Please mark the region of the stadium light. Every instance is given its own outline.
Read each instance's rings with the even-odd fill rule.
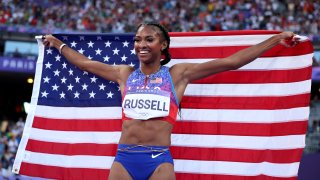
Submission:
[[[33,78],[28,78],[27,81],[30,85],[31,84],[34,82]]]

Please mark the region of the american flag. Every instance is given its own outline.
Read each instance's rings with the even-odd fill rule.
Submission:
[[[313,48],[310,41],[304,41],[294,48],[286,48],[279,45],[268,51],[251,63],[237,70],[225,72],[195,81],[188,85],[181,103],[182,109],[173,131],[171,149],[174,160],[177,179],[297,179],[299,164],[305,142],[309,107]],[[39,53],[31,102],[31,107],[13,168],[13,172],[33,177],[53,179],[107,179],[110,167],[113,161],[121,131],[121,96],[119,87],[116,83],[102,79],[93,74],[81,70],[69,63],[53,48],[45,48],[38,37]],[[264,40],[279,32],[273,31],[224,31],[226,32],[171,33],[171,48],[172,60],[168,66],[183,62],[198,63],[225,57]],[[133,34],[59,34],[55,35],[72,48],[91,59],[114,65],[125,64],[138,68],[139,64],[133,48]]]

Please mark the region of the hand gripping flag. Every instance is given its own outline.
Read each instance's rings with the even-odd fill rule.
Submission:
[[[182,107],[181,114],[173,130],[171,150],[174,160],[177,179],[213,179],[217,180],[232,179],[297,179],[299,164],[305,144],[305,139],[309,110],[313,48],[310,41],[305,41],[292,48],[287,48],[279,45],[266,52],[251,63],[236,70],[225,72],[195,81],[188,85],[181,103]],[[121,130],[121,96],[118,84],[100,78],[93,74],[82,71],[65,60],[56,49],[44,47],[38,38],[39,52],[31,101],[31,108],[26,120],[26,124],[13,167],[13,172],[29,176],[53,179],[107,179],[115,154]],[[229,31],[224,32],[171,33],[171,48],[172,60],[168,66],[183,62],[200,63],[228,56],[242,49],[258,43],[280,32],[270,31]],[[93,35],[59,34],[55,35],[72,48],[91,59],[114,65],[126,64],[139,69],[139,63],[133,48],[133,34],[103,34]]]

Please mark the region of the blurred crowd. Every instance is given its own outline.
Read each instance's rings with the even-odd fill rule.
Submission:
[[[172,0],[165,1],[159,0],[130,0],[126,1],[116,0],[67,0],[63,1],[57,0],[30,0],[26,1],[14,0],[2,0],[0,7],[0,26],[4,27],[19,27],[37,29],[42,32],[47,33],[70,32],[111,32],[115,33],[134,32],[137,25],[142,22],[147,21],[153,21],[160,22],[164,25],[171,31],[211,31],[253,29],[278,30],[289,30],[302,35],[316,36],[320,36],[320,5],[318,0],[241,0],[186,0],[182,1]]]
[[[5,179],[16,179],[16,175],[15,175],[11,172],[15,156],[17,152],[18,146],[20,142],[22,135],[23,129],[25,124],[25,120],[21,118],[16,122],[2,121],[1,125],[0,138],[0,160],[1,158],[0,165],[0,180]]]

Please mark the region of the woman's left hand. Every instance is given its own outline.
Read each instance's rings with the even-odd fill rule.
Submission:
[[[286,47],[293,47],[300,43],[301,37],[297,35],[292,32],[288,31],[286,31],[279,34],[281,41],[280,39],[280,44]]]

